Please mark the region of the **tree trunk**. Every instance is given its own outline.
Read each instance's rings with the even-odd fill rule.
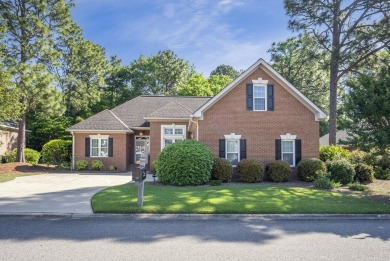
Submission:
[[[17,149],[16,162],[25,162],[25,156],[24,152],[26,137],[26,117],[24,113],[21,117],[21,120],[17,123],[19,123],[18,136],[17,145]]]
[[[329,145],[336,145],[337,120],[337,89],[338,77],[340,54],[340,27],[339,23],[340,13],[340,2],[335,0],[334,6],[333,21],[332,44],[331,62],[330,67],[331,65],[330,72],[330,98],[329,103],[330,101],[329,108]]]

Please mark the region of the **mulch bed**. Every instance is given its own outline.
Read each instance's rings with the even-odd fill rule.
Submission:
[[[19,172],[24,173],[47,173],[55,171],[58,172],[58,169],[55,168],[55,166],[39,165],[35,165],[28,163],[13,162],[11,163],[0,164],[0,174],[9,173]]]

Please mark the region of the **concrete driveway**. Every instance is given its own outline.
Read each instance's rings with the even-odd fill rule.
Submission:
[[[67,174],[60,174],[45,174],[22,177],[18,177],[14,180],[0,184],[0,213],[25,213],[29,212],[40,213],[93,213],[90,203],[91,197],[97,192],[107,187],[131,182],[132,178],[130,173],[116,174],[88,174],[84,173],[80,174],[75,173]]]

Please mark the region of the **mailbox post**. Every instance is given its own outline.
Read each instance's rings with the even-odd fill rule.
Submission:
[[[138,188],[138,200],[137,204],[138,206],[142,206],[143,205],[144,191],[144,185],[146,177],[146,169],[141,167],[137,167],[133,172],[133,180],[134,180],[136,185]]]

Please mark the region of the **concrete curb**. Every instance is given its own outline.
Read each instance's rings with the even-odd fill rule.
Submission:
[[[315,220],[390,220],[390,214],[110,214],[66,213],[42,213],[44,212],[32,213],[0,213],[0,217],[14,217],[47,218],[57,218],[80,219],[97,219],[144,220],[173,220],[177,221],[184,220],[182,221],[201,220],[223,220],[260,221],[285,220],[308,220],[306,221]]]

